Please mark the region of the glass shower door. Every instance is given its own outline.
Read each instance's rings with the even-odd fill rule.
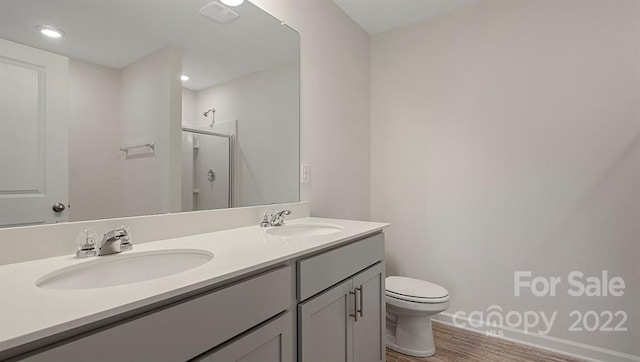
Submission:
[[[182,211],[189,211],[219,209],[232,207],[232,186],[231,182],[232,176],[232,137],[210,133],[205,131],[189,130],[183,130],[182,137],[183,170],[182,175]]]

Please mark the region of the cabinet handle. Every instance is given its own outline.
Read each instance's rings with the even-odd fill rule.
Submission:
[[[349,291],[349,295],[353,295],[354,306],[354,312],[352,315],[350,312],[349,316],[354,318],[354,321],[358,322],[358,317],[357,298],[357,292],[356,294],[357,289],[356,287],[356,291]]]
[[[356,292],[356,298],[359,294],[359,308],[358,312],[361,318],[362,316],[363,318],[363,286],[362,285],[360,286],[361,287],[355,288]]]

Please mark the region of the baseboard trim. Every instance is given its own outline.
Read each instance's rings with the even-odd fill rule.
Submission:
[[[640,362],[640,356],[636,356],[616,351],[593,346],[552,336],[527,333],[522,330],[508,327],[501,327],[502,336],[495,336],[489,333],[497,329],[496,327],[484,325],[481,327],[470,327],[468,317],[462,318],[456,316],[456,320],[468,322],[464,326],[454,323],[454,316],[450,313],[445,312],[434,316],[433,320],[450,326],[485,335],[494,336],[494,338],[502,338],[509,341],[526,345],[565,355],[571,357],[594,362]],[[474,324],[479,324],[475,320]]]

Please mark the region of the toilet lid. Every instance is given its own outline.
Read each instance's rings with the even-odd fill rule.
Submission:
[[[386,277],[386,291],[396,297],[400,298],[404,296],[411,298],[424,299],[440,299],[448,297],[448,291],[444,288],[436,284],[426,281],[412,278],[395,276]]]

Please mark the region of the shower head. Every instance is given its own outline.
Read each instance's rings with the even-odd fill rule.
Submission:
[[[207,117],[208,117],[209,113],[213,114],[212,115],[212,121],[209,127],[213,127],[213,126],[215,122],[215,108],[211,108],[203,113],[204,116]]]

